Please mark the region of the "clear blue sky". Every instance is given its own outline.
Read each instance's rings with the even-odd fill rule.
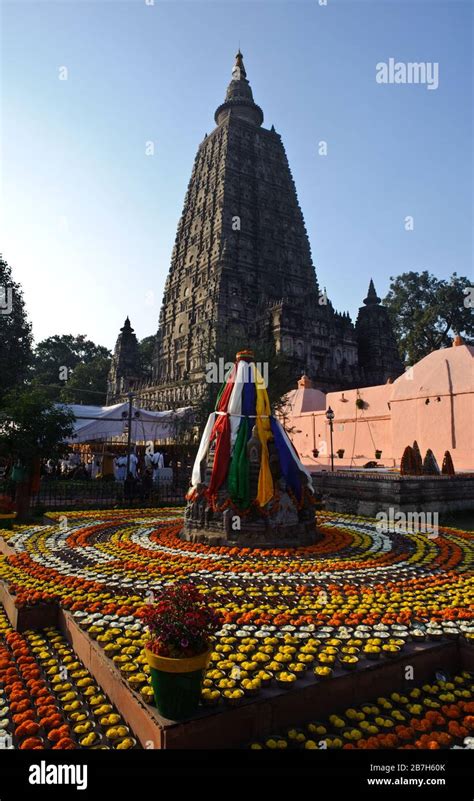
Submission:
[[[330,0],[322,8],[316,0],[252,0],[247,2],[158,0],[150,7],[142,0],[68,0],[27,2],[2,0],[2,251],[22,285],[36,340],[55,333],[83,333],[111,348],[127,313],[140,338],[156,332],[161,298],[178,221],[197,146],[214,125],[212,115],[224,96],[239,41],[256,102],[263,108],[266,128],[273,124],[283,138],[305,218],[318,277],[337,309],[356,314],[372,275],[380,295],[387,293],[390,275],[425,268],[441,277],[470,273],[472,261],[472,3],[430,0]],[[439,89],[430,91],[423,85],[377,85],[376,64],[392,57],[399,61],[439,62]],[[415,231],[404,230],[405,216],[414,216]],[[155,142],[155,156],[145,156],[145,142]],[[320,140],[328,142],[328,156],[317,154]],[[59,81],[59,68],[68,68],[68,81]]]

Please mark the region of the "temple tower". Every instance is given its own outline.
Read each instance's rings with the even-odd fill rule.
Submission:
[[[161,310],[153,382],[157,385],[171,385],[177,382],[202,383],[206,359],[213,352],[222,353],[225,340],[237,340],[243,346],[259,335],[293,358],[295,363],[295,378],[305,369],[316,381],[330,384],[336,379],[338,367],[333,350],[341,325],[329,303],[322,303],[303,217],[281,138],[272,125],[270,130],[263,128],[263,112],[254,100],[240,51],[238,51],[224,102],[215,111],[216,128],[199,146],[178,229]],[[347,380],[356,378],[357,346],[353,326],[347,318],[344,327],[344,364]]]
[[[137,338],[127,316],[116,342],[108,378],[107,397],[107,404],[117,402],[117,398],[124,395],[129,391],[134,380],[139,379],[139,368],[140,362],[138,344]]]
[[[302,212],[282,140],[272,124],[271,129],[263,128],[264,113],[255,101],[239,49],[224,100],[215,111],[215,128],[199,145],[178,226],[160,313],[149,390],[142,395],[150,408],[165,409],[194,403],[205,389],[206,364],[245,347],[255,347],[258,361],[259,344],[288,356],[294,366],[294,381],[304,372],[311,378],[315,387],[326,391],[384,381],[386,370],[370,364],[370,346],[366,346],[366,334],[379,330],[383,307],[361,319],[358,336],[348,313],[336,313],[325,292],[320,292]],[[366,373],[359,368],[359,343],[365,352]],[[138,374],[138,363],[130,369],[130,387]],[[116,386],[116,370],[113,366],[110,384]]]
[[[381,300],[377,295],[374,284],[371,278],[367,295],[364,301],[364,305],[360,308],[356,324],[356,330],[358,342],[359,362],[365,385],[384,383],[389,379],[393,380],[403,373],[404,369],[398,350],[387,308],[381,305]]]

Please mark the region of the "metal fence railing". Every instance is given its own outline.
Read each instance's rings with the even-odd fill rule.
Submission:
[[[132,482],[96,480],[50,480],[42,478],[38,492],[32,495],[30,503],[32,510],[39,511],[72,509],[142,508],[159,507],[185,504],[185,495],[189,488],[190,477],[182,473],[172,482],[154,482],[148,486],[139,482]]]

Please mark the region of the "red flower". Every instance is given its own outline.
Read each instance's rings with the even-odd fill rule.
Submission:
[[[160,595],[155,604],[142,607],[139,615],[148,627],[151,637],[148,647],[153,652],[159,655],[173,658],[190,657],[202,653],[208,649],[211,636],[221,624],[220,618],[212,608],[209,600],[205,597],[191,584],[181,583],[167,588]]]

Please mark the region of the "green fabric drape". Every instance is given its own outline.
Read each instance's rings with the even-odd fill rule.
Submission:
[[[228,475],[228,487],[230,496],[233,502],[242,509],[248,508],[250,504],[249,465],[247,454],[248,430],[248,420],[245,416],[241,421],[238,431],[235,443]]]

